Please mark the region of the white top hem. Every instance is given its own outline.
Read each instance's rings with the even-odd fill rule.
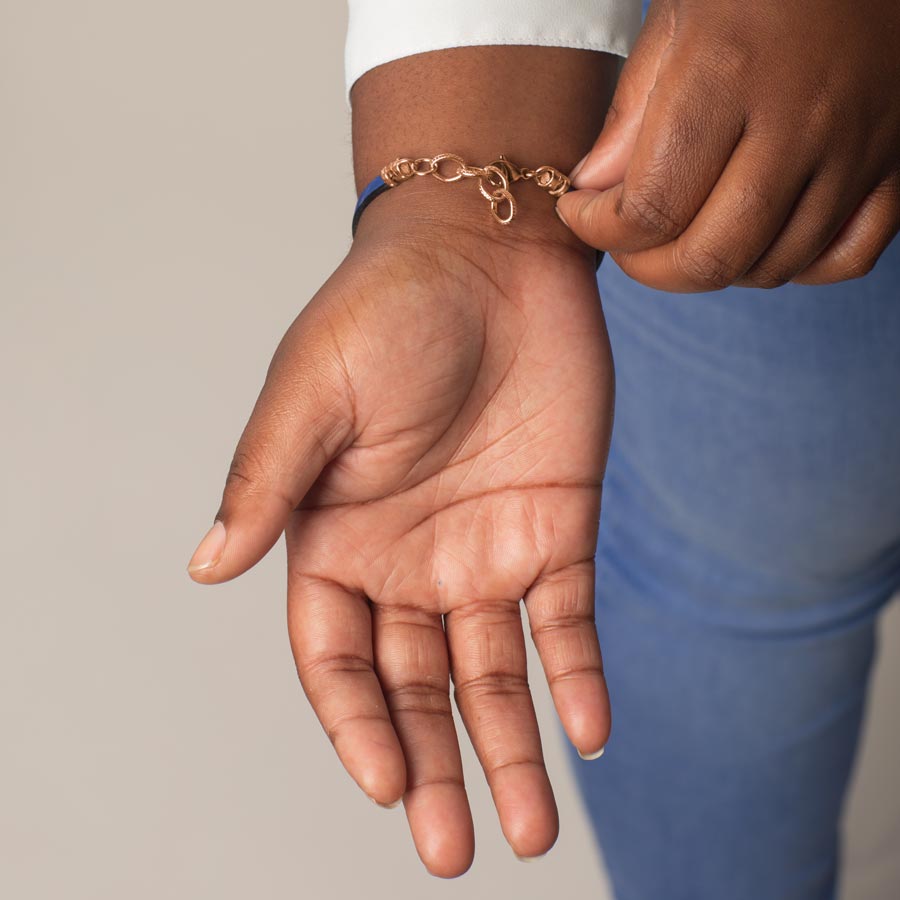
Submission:
[[[345,50],[345,91],[347,102],[354,82],[369,69],[409,55],[460,46],[519,45],[569,47],[626,56],[632,47],[641,23],[641,0],[439,0],[411,2],[407,0],[349,0],[349,16]]]

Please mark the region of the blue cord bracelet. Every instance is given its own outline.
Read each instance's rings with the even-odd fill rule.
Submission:
[[[379,174],[362,190],[357,200],[353,216],[351,230],[352,236],[355,237],[356,232],[359,220],[366,207],[379,195],[390,189],[391,186],[386,183]]]

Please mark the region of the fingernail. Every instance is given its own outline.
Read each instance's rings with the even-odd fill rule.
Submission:
[[[601,747],[599,750],[592,754],[584,754],[579,750],[577,751],[579,756],[584,760],[592,760],[596,759],[600,757],[604,754],[605,747]]]
[[[376,805],[382,808],[387,809],[392,809],[397,807],[401,802],[403,798],[399,798],[391,803],[381,803],[374,798],[369,795],[369,799]]]
[[[610,162],[608,152],[594,150],[573,172],[570,176],[571,187],[577,190],[588,188],[607,190],[615,185],[616,179],[611,176],[609,168]]]
[[[607,161],[604,155],[591,152],[575,169],[570,176],[572,188],[581,189],[588,187],[596,188],[601,187],[605,189],[612,186],[611,184],[599,184],[597,180],[604,172],[607,166]]]
[[[539,859],[547,855],[545,854],[539,854],[535,856],[521,856],[517,854],[514,854],[519,861],[529,863]]]
[[[570,227],[567,221],[561,211],[558,205],[554,205],[554,209],[558,217],[566,227]]]
[[[584,165],[588,158],[590,154],[586,154],[575,166],[572,170],[569,175],[570,180],[574,179],[580,171]]]
[[[225,547],[226,533],[224,524],[217,519],[201,541],[194,553],[188,565],[188,573],[194,573],[209,569],[217,564]]]

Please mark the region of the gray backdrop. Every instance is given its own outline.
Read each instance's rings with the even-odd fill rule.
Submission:
[[[372,805],[343,772],[295,679],[285,631],[283,545],[244,578],[207,589],[189,581],[185,565],[217,507],[230,456],[280,335],[347,248],[353,195],[342,69],[344,4],[298,0],[78,0],[0,0],[0,359],[2,391],[0,690],[0,895],[17,900],[141,900],[213,898],[487,898],[606,897],[604,877],[564,761],[541,670],[531,661],[548,762],[561,810],[561,836],[550,856],[527,866],[517,861],[503,838],[473,754],[463,742],[477,830],[477,857],[470,874],[449,883],[430,878],[415,855],[401,807],[390,812]],[[886,626],[871,721],[850,810],[846,898],[884,900],[900,885],[900,805],[895,778],[900,749],[900,610],[894,606]]]

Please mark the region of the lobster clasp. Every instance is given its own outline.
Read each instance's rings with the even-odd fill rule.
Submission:
[[[521,168],[513,163],[502,154],[488,165],[501,169],[506,175],[508,183],[513,183],[525,177]]]

